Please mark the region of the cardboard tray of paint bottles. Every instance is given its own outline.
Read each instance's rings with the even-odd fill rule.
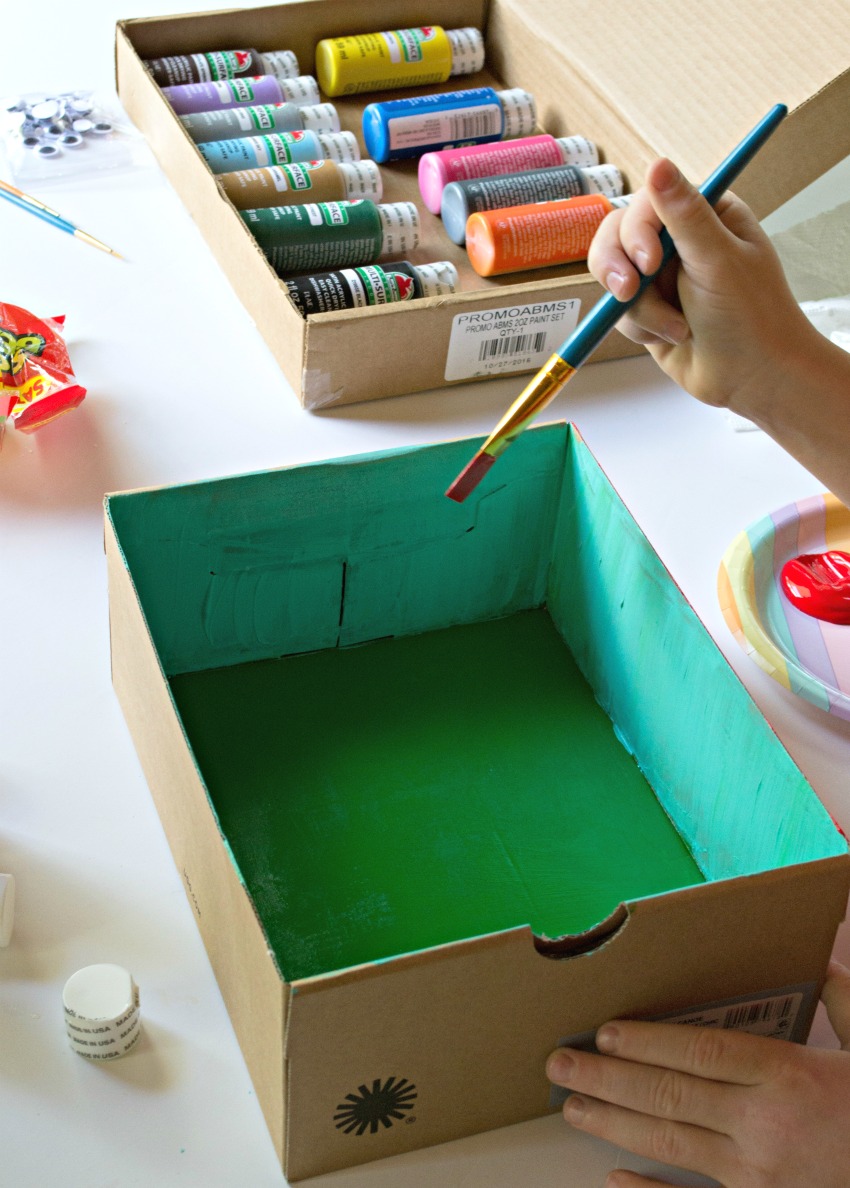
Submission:
[[[850,885],[848,845],[667,572],[575,430],[557,423],[524,432],[468,501],[457,505],[442,493],[481,442],[463,441],[107,497],[106,529],[113,680],[286,1175],[294,1180],[539,1116],[558,1108],[542,1070],[552,1048],[622,1014],[731,1025],[746,1019],[763,1033],[805,1040]]]
[[[429,87],[335,99],[343,129],[362,135],[362,111],[367,102],[460,87],[524,88],[534,96],[539,130],[558,136],[584,135],[597,145],[602,159],[621,169],[628,189],[638,187],[648,162],[659,154],[671,156],[699,183],[775,102],[786,102],[791,114],[735,186],[761,218],[850,152],[850,34],[840,0],[819,5],[817,21],[790,0],[779,0],[766,23],[762,11],[723,0],[658,6],[641,0],[602,19],[595,0],[577,0],[566,9],[552,0],[392,0],[305,0],[276,6],[121,21],[117,27],[116,64],[119,94],[129,114],[142,130],[304,406],[315,408],[452,385],[454,381],[536,369],[601,293],[582,263],[483,279],[470,268],[465,251],[449,241],[437,217],[422,206],[414,161],[383,165],[384,202],[416,201],[422,222],[420,244],[409,257],[413,264],[448,259],[459,268],[458,292],[392,305],[301,315],[144,66],[144,59],[251,45],[261,51],[293,50],[304,74],[315,74],[315,46],[323,38],[432,24],[481,29],[485,43],[485,66],[482,72]],[[463,348],[471,317],[481,325],[518,314],[551,335],[534,358],[493,351],[482,364]],[[623,356],[639,350],[615,332],[598,349],[595,359]],[[760,47],[756,69],[751,46]]]

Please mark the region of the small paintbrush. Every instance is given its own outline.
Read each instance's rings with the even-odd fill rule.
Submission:
[[[674,255],[675,247],[666,227],[660,233],[663,260],[656,271],[642,277],[636,294],[630,300],[620,301],[609,293],[603,296],[559,349],[549,359],[526,387],[479,450],[446,491],[446,496],[462,503],[480,482],[498,457],[556,395]],[[789,111],[785,105],[777,103],[701,186],[700,191],[711,205],[715,204],[776,129]]]
[[[0,179],[0,197],[5,199],[64,231],[99,249],[120,259],[124,258],[119,253],[89,233],[82,230],[64,218],[56,211],[39,200]]]

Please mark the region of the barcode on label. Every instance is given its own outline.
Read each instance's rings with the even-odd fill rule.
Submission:
[[[737,1006],[727,1010],[724,1018],[723,1027],[728,1029],[745,1028],[756,1023],[762,1023],[776,1020],[790,1014],[795,1004],[795,1000],[792,996],[787,998],[770,1000]]]
[[[523,334],[502,338],[497,338],[484,341],[480,343],[478,359],[481,361],[531,352],[535,353],[543,349],[546,341],[546,332],[540,332],[535,334]]]
[[[494,112],[491,108],[484,108],[478,111],[471,111],[451,113],[448,118],[450,127],[450,140],[460,140],[492,135],[498,132],[499,125]]]

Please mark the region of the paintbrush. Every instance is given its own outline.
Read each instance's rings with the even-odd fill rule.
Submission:
[[[5,181],[0,180],[0,196],[27,211],[99,249],[118,258],[123,258],[118,252],[64,218],[56,211],[39,200],[23,192]]]
[[[561,389],[675,254],[674,243],[665,227],[660,232],[662,262],[652,274],[642,276],[636,295],[622,302],[609,293],[602,297],[559,349],[549,359],[526,387],[479,450],[446,491],[447,497],[462,503],[479,483],[499,456]],[[700,191],[713,206],[772,134],[787,113],[786,105],[778,104],[773,107],[701,186]]]

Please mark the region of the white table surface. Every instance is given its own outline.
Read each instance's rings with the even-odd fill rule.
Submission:
[[[30,437],[9,430],[0,457],[0,604],[4,616],[0,666],[0,868],[18,879],[18,907],[12,944],[0,952],[0,1182],[6,1188],[177,1188],[263,1188],[284,1183],[249,1078],[111,686],[101,498],[106,491],[186,481],[489,431],[519,388],[515,377],[311,414],[304,412],[152,155],[134,171],[43,188],[44,199],[128,257],[121,263],[0,202],[0,298],[42,315],[64,313],[73,364],[89,395],[79,409]],[[760,432],[735,433],[724,413],[698,405],[664,378],[647,357],[586,367],[547,413],[547,419],[572,418],[706,626],[834,817],[850,832],[850,725],[822,713],[779,687],[743,656],[721,619],[714,579],[725,546],[741,528],[775,508],[822,489],[818,482]],[[479,1188],[526,1183],[542,1188],[589,1188],[616,1166],[650,1166],[569,1130],[557,1115],[315,1180],[316,1188]],[[4,44],[3,92],[92,87],[111,92],[114,22],[121,17],[183,10],[186,5],[148,2],[138,14],[116,0],[69,6],[46,0],[29,7]],[[133,1055],[105,1067],[73,1054],[64,1037],[60,991],[76,969],[102,960],[123,964],[140,985],[144,1037]],[[774,222],[848,199],[850,170],[840,168]],[[840,931],[836,953],[850,963],[850,930]],[[812,1041],[831,1042],[821,1014]]]

